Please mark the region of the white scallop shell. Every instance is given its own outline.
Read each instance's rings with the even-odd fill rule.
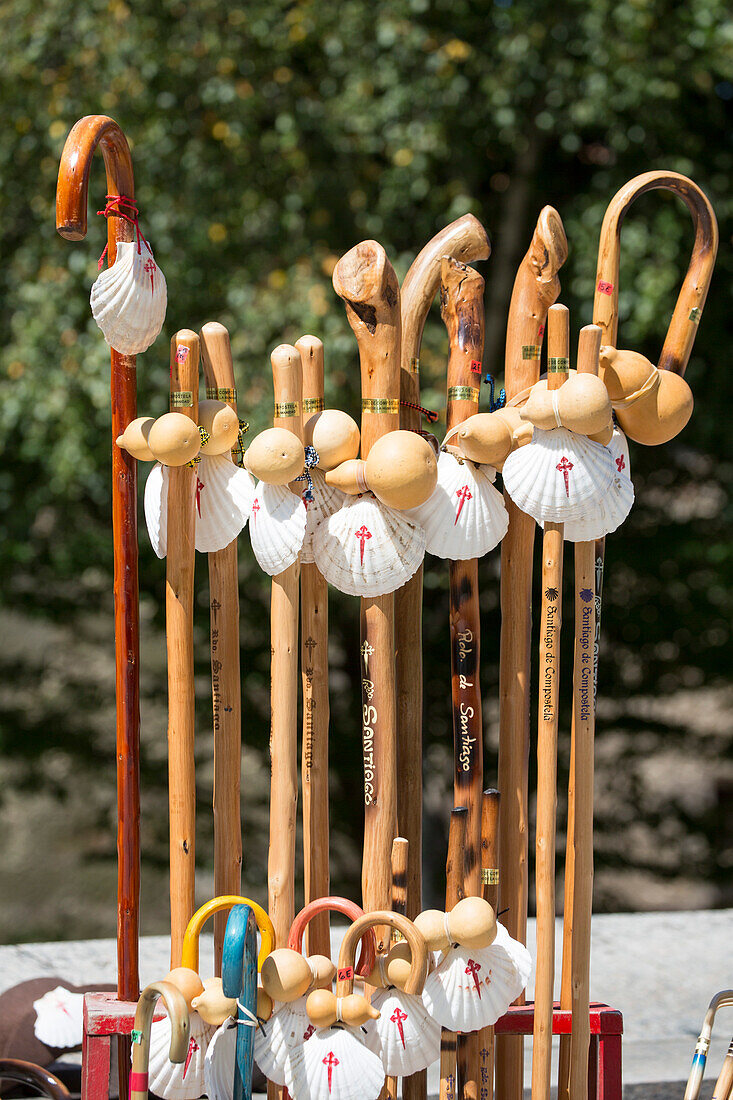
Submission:
[[[287,1088],[294,1100],[377,1100],[385,1080],[385,1072],[380,1058],[366,1047],[356,1031],[347,1026],[336,1026],[328,1029],[317,1029],[308,1041],[292,1049],[286,1062],[285,1073]]]
[[[438,461],[438,483],[430,498],[421,506],[407,510],[405,514],[423,527],[426,533],[426,551],[437,557],[455,560],[468,560],[482,557],[501,541],[508,527],[508,516],[503,496],[492,484],[497,472],[490,467],[477,465],[466,460],[460,460],[451,453],[441,451]]]
[[[237,1022],[231,1017],[217,1029],[210,1042],[206,1051],[204,1067],[205,1094],[210,1100],[232,1100],[236,1060]]]
[[[390,1076],[406,1076],[426,1068],[440,1057],[441,1026],[429,1015],[421,998],[407,994],[395,988],[380,990],[372,999],[372,1006],[381,1012],[378,1020],[367,1020],[365,1044],[379,1056],[386,1072]]]
[[[108,344],[123,355],[134,355],[145,351],[157,337],[163,325],[167,303],[166,281],[145,241],[118,242],[116,259],[113,266],[102,271],[91,288],[90,299],[92,313]]]
[[[197,464],[195,546],[199,552],[215,552],[228,546],[246,526],[255,496],[255,481],[247,471],[235,465],[228,455],[203,455]]]
[[[598,539],[616,530],[628,516],[635,498],[633,486],[630,476],[630,461],[628,445],[624,433],[615,427],[612,439],[606,447],[612,456],[615,467],[614,476],[611,488],[605,496],[578,519],[564,525],[564,537],[566,541],[576,543]]]
[[[610,451],[600,444],[561,427],[546,431],[535,428],[530,443],[511,453],[504,464],[502,472],[505,487],[515,504],[539,523],[548,521],[562,523],[578,518],[595,502],[607,493],[612,483],[615,467]]]
[[[283,486],[273,485],[261,481],[257,484],[251,510],[249,529],[253,551],[260,567],[271,577],[282,572],[297,561],[304,537],[306,526],[306,509],[301,497],[291,492],[287,485]]]
[[[184,1063],[179,1064],[171,1063],[168,1057],[171,1035],[171,1025],[168,1017],[153,1023],[151,1029],[149,1063],[149,1088],[154,1094],[167,1100],[198,1100],[204,1090],[205,1056],[210,1041],[216,1029],[204,1022],[197,1012],[190,1011],[190,1032],[188,1052]]]
[[[295,1046],[308,1040],[315,1030],[306,1013],[306,994],[295,1001],[279,1006],[268,1021],[261,1023],[255,1032],[254,1056],[258,1066],[267,1079],[278,1085],[285,1085],[284,1069],[288,1054]]]
[[[615,426],[612,437],[607,446],[613,458],[617,473],[624,474],[630,478],[631,476],[630,461],[630,456],[627,438],[620,428]]]
[[[151,544],[158,558],[165,558],[167,551],[168,468],[158,462],[152,467],[146,481],[144,497],[144,509],[147,529]]]
[[[397,511],[382,504],[371,494],[347,499],[341,508],[319,525],[314,535],[313,548],[316,563],[326,580],[343,593],[361,596],[374,596],[391,593],[406,583],[415,573],[423,560],[426,540],[424,530]]]
[[[526,986],[532,967],[530,954],[524,946],[511,938],[503,925],[497,924],[497,937],[489,948],[474,950],[457,946],[449,949],[438,967],[428,975],[423,992],[423,1000],[429,1014],[442,1026],[452,1031],[469,1032],[494,1024]]]
[[[325,476],[321,470],[315,468],[310,471],[313,488],[314,500],[305,504],[307,514],[306,531],[300,554],[300,562],[306,564],[315,562],[313,550],[313,539],[316,529],[326,519],[340,508],[346,500],[346,494],[339,489],[326,483]]]
[[[57,986],[32,1003],[36,1013],[34,1025],[34,1034],[41,1042],[50,1047],[58,1049],[70,1049],[81,1045],[83,1038],[83,1012],[84,994],[75,993],[62,986]]]

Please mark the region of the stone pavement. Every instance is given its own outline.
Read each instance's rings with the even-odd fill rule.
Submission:
[[[593,922],[591,997],[622,1011],[624,1018],[624,1064],[625,1100],[681,1100],[695,1044],[709,1000],[718,989],[733,988],[733,909],[689,912],[597,915]],[[54,974],[76,984],[115,981],[116,945],[111,940],[0,946],[0,991],[25,979]],[[733,1031],[733,1010],[722,1008],[713,1035],[703,1098],[710,1095]],[[139,948],[142,983],[161,977],[168,969],[168,939],[162,937],[144,937]],[[210,935],[201,937],[201,973],[212,973],[213,948]],[[561,955],[562,923],[557,921],[557,973]],[[534,921],[529,922],[529,947],[534,957]],[[525,1044],[528,1082],[531,1063],[530,1042]],[[532,981],[527,996],[533,997]]]

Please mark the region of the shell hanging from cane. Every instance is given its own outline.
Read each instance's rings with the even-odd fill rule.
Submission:
[[[317,468],[311,468],[310,473],[313,489],[313,499],[306,503],[306,529],[304,541],[300,553],[300,561],[304,564],[314,563],[315,559],[313,548],[313,539],[316,531],[323,521],[340,509],[347,498],[341,490],[327,484],[323,472]]]
[[[628,516],[635,498],[634,490],[630,475],[630,463],[628,447],[624,434],[617,427],[607,447],[613,458],[615,469],[612,485],[607,494],[592,508],[578,519],[564,525],[564,540],[574,543],[589,541],[600,538],[616,530]]]
[[[438,482],[435,490],[424,504],[405,513],[414,521],[424,528],[426,535],[426,551],[437,557],[455,560],[468,560],[484,556],[500,542],[508,529],[508,516],[502,494],[492,485],[495,475],[493,468],[478,466],[470,462],[460,460],[450,453],[441,452],[438,461]]]
[[[260,566],[270,577],[281,573],[296,561],[304,540],[306,525],[306,511],[304,501],[286,486],[258,482],[251,509],[250,534],[253,551]]]
[[[74,992],[62,986],[57,986],[32,1003],[37,1016],[34,1023],[34,1034],[43,1044],[56,1049],[69,1049],[79,1046],[83,1039],[83,1012],[84,994]]]
[[[615,466],[610,452],[600,444],[563,428],[547,430],[535,429],[530,443],[511,453],[504,464],[503,475],[505,488],[516,505],[539,523],[548,522],[566,523],[579,517],[608,492],[613,481]]]
[[[526,986],[532,967],[530,954],[522,944],[512,939],[502,925],[498,924],[495,938],[491,946],[484,948],[451,947],[445,954],[439,966],[428,975],[423,992],[423,1000],[429,1014],[442,1026],[452,1031],[469,1032],[494,1024]]]
[[[379,1056],[386,1072],[390,1076],[406,1076],[426,1068],[440,1057],[441,1026],[430,1017],[420,997],[409,995],[395,988],[380,990],[372,999],[372,1004],[380,1013],[379,1019],[367,1021],[365,1044]]]
[[[213,552],[223,549],[236,538],[246,525],[250,515],[255,497],[254,481],[249,473],[234,464],[227,455],[203,455],[196,465],[195,506],[195,549],[202,553]],[[167,552],[168,467],[157,463],[148,476],[145,489],[145,517],[151,543],[157,556],[164,559]]]
[[[230,1018],[216,1030],[206,1050],[204,1066],[204,1091],[209,1100],[232,1100],[236,1057],[237,1020]]]
[[[425,534],[423,529],[398,512],[380,503],[370,493],[346,501],[340,509],[321,523],[314,534],[313,551],[316,563],[324,577],[337,589],[347,594],[362,596],[377,596],[395,591],[414,575],[423,559],[425,550]]]
[[[337,1025],[324,1029],[317,1029],[307,1041],[290,1050],[285,1067],[285,1076],[287,1088],[294,1100],[377,1100],[385,1080],[385,1072],[380,1058],[364,1044],[356,1031],[349,1027]]]
[[[146,242],[141,239],[137,241],[118,243],[115,264],[101,272],[91,289],[90,298],[92,313],[108,344],[122,355],[134,355],[145,351],[157,337],[163,325],[167,304],[167,292],[166,281]]]
[[[171,1063],[168,1056],[171,1037],[171,1024],[167,1016],[162,1020],[154,1022],[151,1029],[149,1067],[149,1090],[164,1100],[198,1100],[204,1091],[205,1057],[209,1043],[216,1029],[208,1024],[193,1010],[190,1014],[190,1030],[189,1045],[185,1061],[180,1064]]]
[[[278,1085],[286,1085],[284,1070],[288,1055],[294,1047],[307,1041],[315,1030],[306,1013],[307,996],[304,995],[293,1002],[281,1005],[273,1014],[269,1021],[259,1026],[255,1034],[254,1056],[257,1064],[267,1079]]]

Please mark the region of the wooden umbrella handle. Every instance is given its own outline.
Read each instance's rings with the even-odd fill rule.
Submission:
[[[601,228],[593,310],[594,321],[602,329],[602,344],[617,346],[620,248],[620,234],[623,221],[632,203],[641,195],[653,189],[663,189],[671,191],[683,200],[691,213],[695,230],[695,238],[690,261],[667,332],[657,366],[683,376],[691,353],[712,276],[718,245],[718,226],[711,204],[698,185],[683,175],[674,172],[652,171],[633,178],[620,189],[609,204]]]
[[[259,904],[250,899],[239,896],[221,896],[210,900],[200,907],[191,918],[187,926],[183,943],[181,965],[198,972],[199,960],[199,938],[204,925],[210,917],[220,912],[227,911],[238,905],[246,905],[252,910],[261,935],[261,941],[258,959],[258,969],[261,969],[263,962],[275,947],[275,930],[268,914]]]
[[[129,1100],[148,1100],[148,1073],[151,1030],[154,1010],[158,1000],[163,999],[171,1026],[171,1037],[168,1056],[171,1063],[180,1064],[184,1062],[188,1053],[190,1034],[189,1013],[185,998],[178,988],[169,982],[160,980],[149,984],[141,993],[137,1003],[133,1027],[132,1064]]]
[[[118,900],[117,918],[118,996],[127,1002],[137,998],[139,990],[138,950],[140,881],[139,684],[138,540],[137,525],[137,461],[114,442],[136,416],[136,358],[111,350],[112,512],[113,521],[116,682],[116,715]],[[104,158],[108,194],[125,195],[133,201],[135,192],[132,160],[127,140],[117,123],[107,116],[91,115],[80,119],[69,133],[61,156],[56,195],[56,231],[69,241],[83,240],[87,231],[88,184],[94,153],[98,146]],[[112,213],[107,220],[107,260],[110,267],[116,259],[117,243],[133,240],[133,224]],[[127,1095],[127,1055],[120,1057],[120,1095]]]
[[[382,910],[365,914],[357,919],[350,927],[343,938],[339,954],[337,978],[337,997],[343,997],[353,993],[355,949],[357,944],[368,930],[377,926],[388,925],[401,933],[409,945],[411,952],[411,970],[404,987],[404,993],[420,996],[428,973],[429,959],[427,945],[422,935],[411,921],[404,915],[387,910]]]
[[[297,951],[302,951],[304,934],[310,921],[321,913],[338,912],[348,917],[351,922],[355,921],[365,914],[362,908],[348,899],[338,896],[317,898],[305,906],[296,917],[291,927],[287,947]],[[365,934],[356,971],[359,975],[366,977],[372,970],[376,955],[376,937],[372,927]]]

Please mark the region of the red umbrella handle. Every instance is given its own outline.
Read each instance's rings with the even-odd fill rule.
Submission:
[[[355,903],[338,895],[314,900],[304,907],[296,917],[291,927],[287,945],[290,949],[301,951],[305,929],[312,918],[323,912],[338,912],[348,917],[352,923],[364,916],[364,911]],[[374,965],[376,956],[376,938],[373,927],[369,927],[362,937],[357,973],[364,977],[370,973]]]

